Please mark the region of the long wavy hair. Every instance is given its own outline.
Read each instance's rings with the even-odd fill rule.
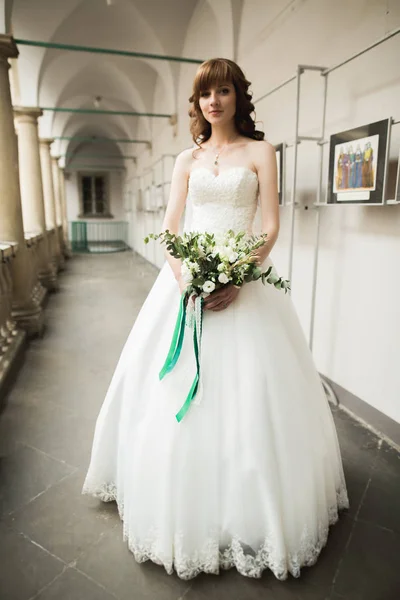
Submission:
[[[199,100],[201,92],[206,90],[213,86],[223,83],[230,83],[234,86],[236,93],[236,110],[234,118],[237,131],[242,135],[257,140],[263,140],[265,135],[262,131],[256,129],[255,121],[250,114],[255,111],[254,104],[251,102],[252,94],[247,91],[251,83],[246,79],[244,73],[236,63],[228,59],[222,58],[216,58],[205,61],[198,68],[193,84],[193,90],[189,100],[192,105],[189,110],[190,122],[190,130],[194,142],[200,147],[202,143],[208,140],[211,135],[211,125],[204,117],[200,108]]]

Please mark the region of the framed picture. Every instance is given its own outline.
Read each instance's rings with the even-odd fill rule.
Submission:
[[[395,194],[395,199],[396,203],[400,203],[400,152],[399,150],[399,155],[397,171],[396,187]]]
[[[341,203],[375,205],[384,203],[384,199],[387,174],[387,161],[390,136],[391,117],[384,120],[372,123],[335,134],[330,137],[328,196],[328,204]]]
[[[284,180],[285,174],[285,146],[284,142],[279,144],[275,146],[277,165],[278,182],[279,204],[281,207],[284,203],[284,186],[285,178]]]

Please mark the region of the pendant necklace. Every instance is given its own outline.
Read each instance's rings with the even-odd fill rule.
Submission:
[[[239,136],[237,135],[232,142],[229,143],[222,147],[221,150],[219,150],[215,156],[214,161],[214,165],[218,166],[218,160],[220,155],[225,148],[227,146],[233,143]]]
[[[215,157],[214,161],[214,165],[218,165],[218,160],[219,156],[223,149],[220,149],[222,150],[218,152]]]

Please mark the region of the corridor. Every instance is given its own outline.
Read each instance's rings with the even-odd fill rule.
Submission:
[[[1,600],[226,600],[395,600],[400,595],[400,572],[398,558],[400,543],[400,463],[398,454],[340,410],[334,410],[349,492],[351,508],[332,529],[327,545],[315,566],[303,570],[301,578],[279,582],[269,571],[259,580],[248,579],[231,570],[218,576],[202,575],[191,581],[182,581],[152,563],[137,564],[122,539],[122,526],[114,503],[104,504],[80,493],[90,453],[94,424],[121,350],[136,316],[157,274],[157,269],[132,252],[104,255],[74,255],[59,278],[60,292],[50,296],[45,312],[44,337],[34,339],[27,350],[25,362],[9,395],[6,407],[0,418],[0,524],[2,544],[0,550],[0,596]]]

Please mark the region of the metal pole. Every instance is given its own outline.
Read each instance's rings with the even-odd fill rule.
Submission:
[[[383,196],[383,203],[386,203],[388,198],[387,197],[387,186],[388,182],[389,164],[389,159],[388,159],[387,159],[385,167],[383,184],[383,188],[382,192]],[[386,143],[386,156],[389,158],[390,144],[391,140],[392,120],[393,119],[389,118],[388,129],[388,131]]]
[[[322,75],[327,75],[332,72],[372,49],[384,42],[400,33],[400,27],[399,27],[388,34],[382,38],[360,51],[351,56],[345,60],[334,66],[330,68],[326,69],[322,72]]]
[[[92,143],[99,142],[106,142],[127,143],[150,144],[152,143],[146,140],[124,139],[113,138],[93,136],[92,137],[86,136],[54,136],[53,140],[70,141],[77,141],[94,142]]]
[[[292,277],[293,265],[294,237],[295,215],[296,182],[297,176],[298,137],[299,127],[300,92],[300,86],[302,70],[299,65],[297,68],[296,80],[297,78],[296,87],[296,103],[295,126],[294,148],[293,169],[293,175],[291,197],[291,222],[290,237],[289,260],[288,277],[291,282]]]
[[[314,65],[310,65],[300,64],[299,66],[302,71],[308,70],[309,71],[320,71],[321,73],[326,70],[326,67],[318,66]]]
[[[265,94],[256,100],[253,101],[253,104],[255,104],[277,91],[296,79],[298,75],[294,75],[285,81],[269,91]]]
[[[152,228],[154,233],[156,233],[156,213],[155,209],[156,203],[156,168],[154,164],[151,173],[151,185],[150,189],[151,195],[152,217]],[[153,264],[156,265],[157,259],[157,245],[153,242]]]
[[[161,187],[162,193],[162,210],[164,210],[165,202],[165,155],[162,155],[161,170],[161,179],[162,189]]]
[[[133,156],[121,155],[113,155],[91,154],[78,154],[79,158],[86,158],[107,159],[121,160],[130,159],[134,159],[137,158]],[[60,157],[66,157],[67,159],[68,154],[61,154]]]
[[[140,52],[119,50],[115,49],[95,47],[56,43],[38,41],[22,39],[13,39],[17,45],[22,45],[47,48],[51,49],[72,51],[81,52],[96,53],[114,55],[138,58],[144,58],[185,63],[200,64],[205,61],[200,59],[196,59],[181,57]]]
[[[144,113],[133,111],[123,111],[103,109],[80,108],[62,107],[39,107],[43,111],[58,112],[67,113],[90,114],[112,115],[125,116],[141,116],[152,117],[169,118],[173,115],[169,114],[157,113]]]
[[[327,75],[332,72],[351,61],[384,42],[400,33],[400,28],[398,28],[393,31],[379,40],[355,54],[338,64],[332,67],[328,68],[318,67],[314,66],[300,65],[300,68],[304,68],[308,70],[314,70],[321,71],[321,75]],[[252,101],[254,105],[284,87],[288,84],[296,79],[298,75],[294,75],[269,91],[257,99]],[[14,40],[17,42],[19,40]]]
[[[310,330],[309,337],[309,344],[311,351],[313,350],[315,314],[317,279],[319,252],[320,230],[320,217],[321,219],[320,206],[315,207],[316,213],[316,236],[314,256],[313,271],[312,296],[311,305]],[[327,89],[328,77],[324,76],[323,107],[321,135],[321,142],[319,145],[319,175],[317,191],[317,205],[321,203],[323,171],[323,151],[324,145],[322,141],[325,135],[326,119]]]

